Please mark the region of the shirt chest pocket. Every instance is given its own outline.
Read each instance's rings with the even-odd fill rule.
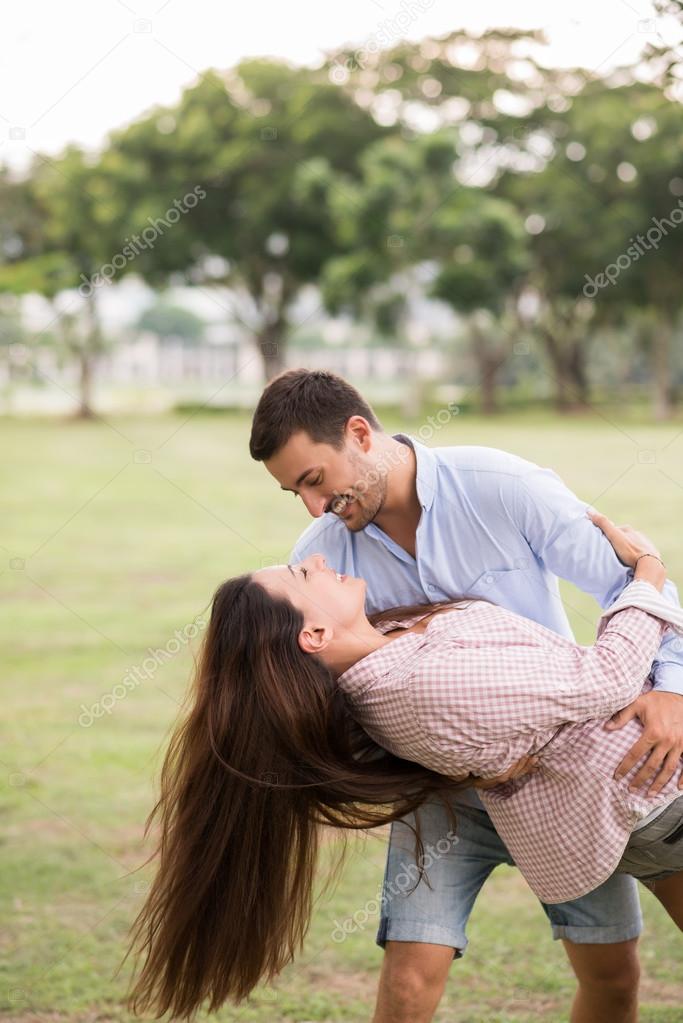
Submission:
[[[481,597],[524,616],[537,620],[540,611],[545,603],[557,598],[544,583],[538,572],[533,570],[531,560],[528,567],[510,568],[483,572],[467,588],[466,595]]]
[[[503,593],[517,592],[524,583],[524,573],[522,569],[512,567],[498,570],[487,570],[477,577],[467,588],[467,593],[495,600],[494,594],[498,592]]]

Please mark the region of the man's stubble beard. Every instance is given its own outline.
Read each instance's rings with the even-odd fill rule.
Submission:
[[[352,523],[344,521],[344,525],[352,532],[358,532],[364,529],[368,524],[374,520],[381,510],[386,499],[387,485],[386,473],[382,473],[372,487],[368,486],[354,501],[356,508],[360,513],[360,518]],[[358,479],[363,480],[367,474],[378,471],[373,468],[369,468],[355,457],[352,461],[353,468],[358,470]]]

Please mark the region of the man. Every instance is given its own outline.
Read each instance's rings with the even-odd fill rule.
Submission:
[[[570,627],[559,596],[558,577],[568,579],[596,598],[603,608],[611,604],[631,576],[605,537],[588,519],[585,506],[552,471],[497,449],[469,446],[429,448],[408,435],[387,436],[369,405],[351,385],[332,373],[294,369],[273,380],[262,394],[253,419],[250,446],[252,457],[264,463],[282,489],[298,495],[316,521],[299,538],[290,560],[295,562],[312,553],[322,553],[337,572],[359,575],[367,580],[367,612],[393,606],[451,600],[465,594],[485,597],[571,637]],[[496,864],[513,861],[472,789],[454,794],[459,838],[428,868],[429,883],[414,886],[413,848],[403,821],[392,825],[384,884],[383,910],[376,942],[386,948],[373,1023],[429,1023],[439,1002],[453,958],[463,955],[466,925],[477,894]],[[562,939],[579,984],[572,1011],[571,1023],[633,1023],[637,1018],[638,963],[636,946],[642,924],[635,881],[626,875],[615,875],[594,892],[570,903],[545,907],[555,938]],[[655,689],[621,712],[613,726],[618,728],[637,714],[644,727],[643,736],[619,768],[622,774],[643,760],[635,782],[658,788],[679,769],[683,746],[683,654],[673,636],[666,637],[655,663]],[[425,844],[435,849],[451,827],[444,808],[431,803],[419,812]],[[675,587],[667,582],[667,597],[678,603]]]

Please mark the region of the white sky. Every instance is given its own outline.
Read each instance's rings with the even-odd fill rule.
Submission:
[[[100,144],[109,130],[129,122],[151,106],[176,102],[181,91],[209,66],[225,68],[250,55],[282,56],[299,63],[316,63],[323,51],[345,43],[361,45],[380,33],[418,39],[464,27],[479,31],[494,27],[543,28],[551,40],[545,63],[605,69],[634,60],[648,41],[655,41],[666,26],[655,20],[650,0],[574,0],[569,4],[540,0],[479,0],[475,5],[443,0],[250,0],[156,0],[23,0],[4,9],[2,65],[0,69],[0,161],[21,166],[34,151],[55,153],[71,140],[92,148]],[[395,27],[399,14],[407,26],[401,31]]]

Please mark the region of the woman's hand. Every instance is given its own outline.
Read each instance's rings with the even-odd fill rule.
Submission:
[[[634,569],[634,579],[648,582],[661,592],[666,581],[667,573],[658,550],[646,536],[628,526],[617,526],[610,519],[591,508],[587,513],[590,518],[603,532],[612,545],[622,563]],[[644,558],[643,555],[652,555]]]
[[[661,560],[661,556],[659,551],[647,536],[627,525],[617,526],[606,516],[590,508],[587,513],[589,517],[602,531],[610,542],[622,563],[630,567],[635,567],[637,559],[644,554],[651,554]]]

